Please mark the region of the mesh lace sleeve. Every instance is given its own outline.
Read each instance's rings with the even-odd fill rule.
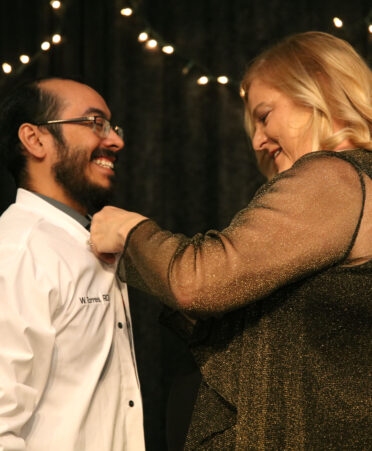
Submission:
[[[130,235],[121,261],[119,270],[129,283],[160,297],[170,306],[195,314],[214,314],[238,308],[267,295],[280,287],[341,261],[346,258],[357,232],[363,206],[362,178],[353,165],[337,156],[337,152],[317,152],[303,157],[289,170],[278,176],[260,190],[246,209],[239,212],[228,227],[220,232],[213,230],[190,238],[163,230],[153,221],[142,222]]]

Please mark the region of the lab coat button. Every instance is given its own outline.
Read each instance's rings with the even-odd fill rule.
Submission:
[[[129,406],[132,407],[134,406],[134,401],[130,400],[129,402]]]
[[[118,322],[118,326],[121,330],[123,327],[123,323],[122,322]]]

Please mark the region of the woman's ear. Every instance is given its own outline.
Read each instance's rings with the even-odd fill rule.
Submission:
[[[46,149],[44,143],[44,134],[41,133],[38,126],[28,123],[24,123],[19,127],[18,134],[19,138],[25,149],[25,150],[36,158],[41,159],[45,157],[46,153]]]

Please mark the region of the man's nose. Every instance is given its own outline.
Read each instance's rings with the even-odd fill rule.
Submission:
[[[104,139],[104,145],[111,150],[116,151],[120,151],[125,145],[124,139],[122,138],[111,128],[110,131],[109,135]]]

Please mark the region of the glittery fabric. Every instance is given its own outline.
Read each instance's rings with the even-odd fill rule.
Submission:
[[[318,152],[304,156],[293,167],[263,187],[246,209],[237,214],[229,227],[221,232],[212,231],[191,239],[164,231],[151,221],[143,223],[131,234],[121,265],[121,275],[125,269],[128,282],[161,297],[171,306],[195,316],[209,317],[183,329],[179,320],[176,327],[188,340],[203,377],[185,446],[185,450],[309,450],[372,449],[370,388],[371,358],[372,241],[370,237],[372,212],[372,151],[355,150],[346,152]],[[172,311],[168,317],[177,317]]]

